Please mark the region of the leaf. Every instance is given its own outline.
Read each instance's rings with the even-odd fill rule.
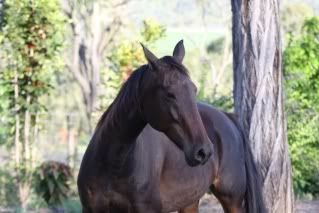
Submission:
[[[47,183],[50,195],[51,194],[52,195],[54,191],[54,183],[51,179],[47,179]]]

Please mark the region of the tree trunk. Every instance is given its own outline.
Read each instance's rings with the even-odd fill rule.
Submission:
[[[18,73],[15,69],[14,74],[14,91],[15,109],[15,134],[14,138],[15,150],[15,167],[18,167],[20,163],[20,152],[21,154],[20,147],[20,127],[19,108],[19,103],[18,105],[19,93],[18,77]]]
[[[25,183],[21,174],[21,162],[25,162],[22,155],[21,156],[22,151],[23,150],[21,149],[26,147],[21,147],[20,132],[21,129],[20,124],[20,117],[19,113],[20,107],[18,103],[19,101],[19,90],[18,77],[18,73],[16,69],[14,72],[14,78],[13,82],[14,86],[14,90],[15,110],[15,133],[14,137],[15,151],[15,168],[17,185],[19,197],[19,201],[22,209],[25,210],[27,206],[27,199],[29,194],[29,190],[30,188]]]
[[[27,167],[29,166],[30,158],[30,118],[30,113],[29,109],[25,109],[27,110],[24,112],[25,117],[24,118],[24,145],[24,157],[25,163],[27,166]],[[31,98],[29,94],[28,94],[26,98],[26,103],[28,107],[30,104],[30,100]]]
[[[282,78],[281,47],[279,17],[279,0],[259,1],[261,0],[232,0],[233,26],[233,55],[234,77],[234,95],[235,109],[236,113],[239,117],[241,124],[249,136],[252,149],[257,165],[261,172],[263,184],[263,193],[266,206],[269,212],[284,213],[288,213],[293,212],[293,196],[290,160],[288,154],[288,149],[283,101]]]
[[[4,0],[0,0],[0,31],[2,28],[3,23],[3,19],[4,13],[3,15],[4,9],[4,5],[3,7],[4,3]]]
[[[125,6],[130,1],[115,0],[108,4],[104,4],[103,0],[95,1],[86,1],[79,3],[81,7],[74,5],[74,1],[70,0],[61,0],[62,9],[66,15],[73,22],[69,22],[72,33],[70,41],[71,47],[70,57],[66,61],[67,67],[73,75],[81,90],[82,95],[85,108],[85,112],[88,123],[88,130],[91,135],[92,131],[92,112],[94,112],[96,106],[96,102],[99,95],[100,71],[106,49],[111,48],[113,40],[116,36],[122,24],[123,11],[125,11]]]
[[[75,138],[74,131],[72,127],[71,115],[70,117],[68,114],[66,118],[67,122],[67,134],[68,152],[68,164],[72,170],[73,172],[75,169],[75,146],[76,146],[75,142]]]

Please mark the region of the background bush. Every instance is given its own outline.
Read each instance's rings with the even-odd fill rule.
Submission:
[[[300,196],[307,195],[314,196],[318,196],[319,192],[319,59],[319,17],[313,17],[305,21],[299,36],[288,34],[288,44],[284,52],[284,69],[286,84],[286,106],[288,121],[288,139],[293,170],[293,181],[295,192]]]
[[[36,194],[40,197],[44,199],[49,206],[54,206],[61,205],[64,201],[69,196],[71,192],[70,187],[72,179],[72,174],[71,169],[69,166],[59,162],[51,161],[47,161],[49,162],[45,162],[37,168],[35,169],[34,176],[34,187]]]

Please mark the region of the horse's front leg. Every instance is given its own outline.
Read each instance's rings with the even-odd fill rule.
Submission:
[[[184,208],[179,210],[178,213],[198,213],[199,211],[199,201],[196,201],[196,202]]]

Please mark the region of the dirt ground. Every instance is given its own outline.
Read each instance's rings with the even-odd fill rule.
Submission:
[[[221,206],[214,196],[206,195],[202,198],[202,199],[200,203],[200,213],[223,213],[222,207]],[[296,213],[319,213],[319,200],[315,200],[313,201],[298,201],[295,203],[295,207]]]
[[[201,200],[200,205],[200,213],[223,213],[222,207],[221,206],[214,196],[209,195],[205,195]],[[319,213],[319,200],[315,200],[313,201],[298,201],[295,203],[295,207],[296,213]],[[69,213],[61,208],[59,211],[55,210],[45,209],[40,209],[33,211],[28,211],[31,213]],[[14,209],[6,208],[1,208],[0,206],[0,213],[15,213]]]

